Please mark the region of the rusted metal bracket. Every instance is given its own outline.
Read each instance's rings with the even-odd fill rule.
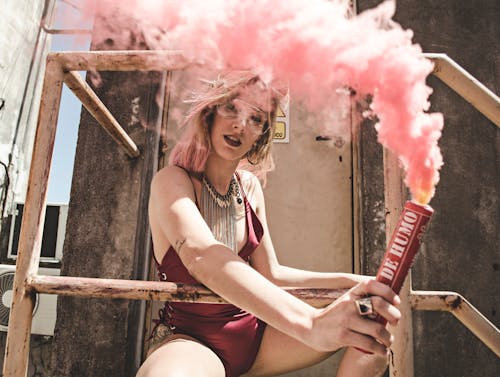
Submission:
[[[474,106],[479,111],[500,128],[500,98],[453,60],[445,54],[425,53],[423,55],[434,63],[434,67],[433,74],[440,79],[457,93]]]
[[[458,293],[454,292],[440,291],[412,291],[410,297],[411,306],[415,310],[438,311],[445,311],[450,312],[498,356],[500,356],[500,330],[482,314],[469,302],[462,296]]]

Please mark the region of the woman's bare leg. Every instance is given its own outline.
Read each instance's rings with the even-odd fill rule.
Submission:
[[[326,359],[334,353],[332,352],[321,352],[314,350],[293,338],[276,330],[270,326],[267,326],[263,336],[262,343],[253,366],[243,377],[254,377],[273,376],[308,367],[316,364]],[[375,355],[368,355],[349,347],[344,354],[337,372],[337,377],[369,377],[382,376],[387,366],[387,358]]]
[[[208,377],[225,377],[225,370],[221,361],[215,353],[207,347],[190,337],[182,335],[171,335],[167,341],[153,351],[147,358],[137,373],[136,377],[172,377],[185,376]]]
[[[319,363],[329,357],[332,353],[319,352],[312,349],[295,339],[281,332],[270,326],[266,326],[261,345],[254,363],[250,370],[243,376],[247,377],[268,376],[273,376],[300,369]]]
[[[337,377],[378,377],[383,375],[388,365],[388,357],[377,355],[366,354],[353,348],[348,348],[344,354],[338,369]]]

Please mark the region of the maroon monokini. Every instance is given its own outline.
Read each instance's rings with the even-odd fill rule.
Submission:
[[[200,341],[216,353],[223,363],[227,377],[236,377],[248,371],[254,362],[261,343],[262,337],[266,324],[251,314],[231,304],[212,304],[196,303],[166,302],[164,308],[160,312],[160,318],[158,323],[162,323],[170,327],[173,333],[188,335]],[[156,260],[159,280],[191,284],[200,284],[188,272],[174,249],[170,247],[160,264]],[[253,251],[258,247],[263,235],[263,228],[261,223],[242,190],[245,208],[248,239],[245,245],[238,254],[244,261],[248,262]]]

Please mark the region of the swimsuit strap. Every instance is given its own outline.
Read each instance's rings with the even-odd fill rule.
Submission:
[[[250,254],[254,251],[256,246],[259,244],[262,237],[263,231],[262,225],[258,217],[252,207],[247,197],[241,181],[239,173],[235,172],[240,185],[244,201],[245,207],[246,226],[247,232],[247,242],[243,248],[238,253],[244,260],[248,261]]]

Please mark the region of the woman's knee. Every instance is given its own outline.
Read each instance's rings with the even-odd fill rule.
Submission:
[[[266,376],[281,374],[311,366],[325,360],[333,354],[333,352],[319,352],[309,347],[295,339],[270,326],[267,325],[260,348],[255,361],[250,370],[245,375],[245,377]]]
[[[221,361],[213,351],[195,340],[188,339],[176,338],[160,346],[149,355],[135,377],[190,377],[194,376],[221,377],[225,375],[224,367]]]
[[[147,362],[142,365],[137,374],[136,377],[188,377],[193,376],[193,372],[190,367],[186,364],[182,366],[176,363],[169,363],[167,366],[167,363],[147,363]]]

